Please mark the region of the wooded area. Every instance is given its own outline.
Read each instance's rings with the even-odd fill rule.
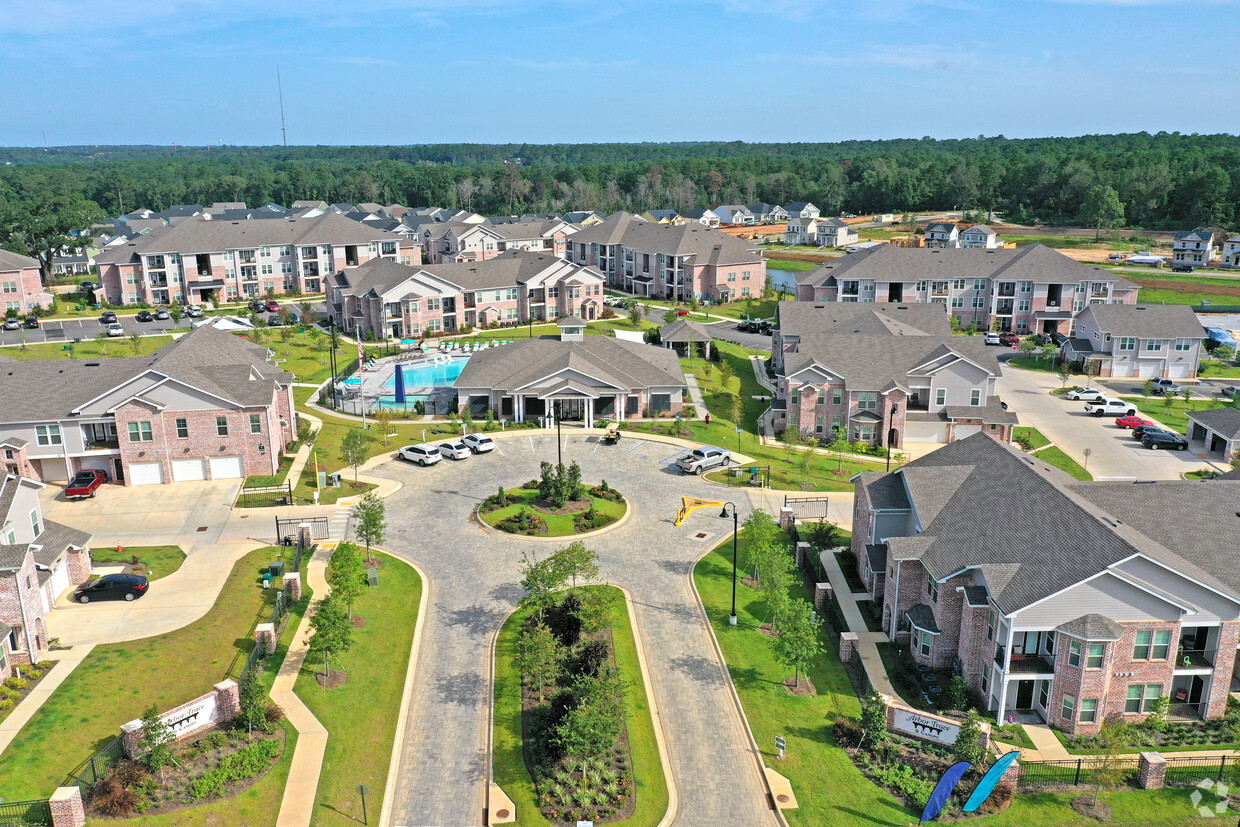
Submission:
[[[0,218],[6,208],[84,197],[113,215],[144,207],[157,210],[176,204],[244,201],[251,206],[305,199],[452,206],[490,214],[588,209],[641,211],[664,206],[682,210],[725,203],[813,201],[825,214],[971,209],[1002,211],[1010,222],[1079,222],[1093,226],[1098,217],[1081,211],[1092,193],[1094,205],[1111,204],[1106,223],[1149,228],[1185,228],[1236,223],[1240,191],[1240,138],[1232,135],[1136,134],[1012,140],[1001,137],[956,140],[910,139],[809,144],[724,143],[501,145],[459,144],[388,147],[84,147],[0,149]],[[1107,187],[1113,189],[1124,212],[1117,222]]]

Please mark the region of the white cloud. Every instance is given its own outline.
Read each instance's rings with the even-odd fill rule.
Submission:
[[[904,47],[874,46],[861,51],[785,56],[763,56],[767,60],[798,63],[813,66],[843,66],[897,68],[922,71],[937,70],[948,70],[976,66],[979,62],[976,54],[971,51],[950,50],[934,44],[911,44]]]

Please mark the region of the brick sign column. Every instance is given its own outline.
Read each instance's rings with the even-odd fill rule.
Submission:
[[[255,625],[255,631],[256,645],[264,654],[269,655],[273,654],[276,650],[277,640],[275,633],[275,629],[273,623],[260,623]]]
[[[235,719],[240,712],[239,695],[239,684],[234,680],[228,679],[214,685],[218,715],[221,720],[227,721]]]
[[[1164,788],[1167,765],[1166,760],[1160,753],[1149,751],[1140,753],[1137,779],[1139,788],[1146,790]]]
[[[302,584],[299,572],[288,572],[283,575],[283,589],[286,599],[295,603],[301,599],[302,593]]]
[[[840,634],[839,647],[839,657],[842,663],[850,663],[857,654],[858,636],[856,632],[844,632]]]
[[[61,787],[56,790],[49,800],[53,827],[81,827],[86,824],[86,819],[80,787]]]

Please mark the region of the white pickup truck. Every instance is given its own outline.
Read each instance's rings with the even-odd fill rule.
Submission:
[[[1137,414],[1137,408],[1131,404],[1118,399],[1105,398],[1085,403],[1086,412],[1096,417],[1111,416],[1131,416]]]
[[[708,446],[700,446],[678,459],[676,465],[684,474],[700,474],[712,468],[726,466],[730,461],[730,453],[724,449]]]

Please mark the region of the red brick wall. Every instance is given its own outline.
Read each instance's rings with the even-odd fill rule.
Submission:
[[[13,628],[22,630],[18,636],[18,645],[22,651],[9,656],[10,663],[21,664],[37,662],[47,651],[47,635],[43,620],[44,614],[37,573],[32,552],[28,551],[21,567],[12,572],[4,572],[0,577],[0,621]],[[33,651],[29,651],[28,646],[33,646]]]

